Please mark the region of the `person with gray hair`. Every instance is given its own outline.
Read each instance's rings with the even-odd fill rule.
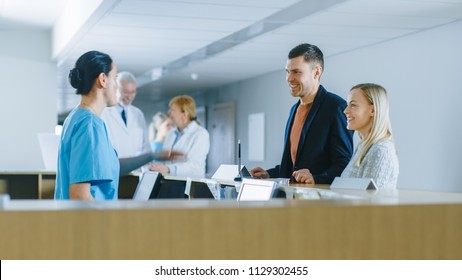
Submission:
[[[106,124],[110,140],[117,152],[119,158],[133,157],[151,151],[151,147],[148,140],[147,131],[147,126],[143,112],[138,108],[132,105],[132,103],[136,96],[137,90],[136,79],[132,73],[128,72],[119,72],[117,78],[118,85],[117,100],[117,105],[113,107],[109,107],[104,110],[102,117]]]
[[[117,159],[117,155],[109,139],[105,123],[100,117],[105,107],[117,105],[117,68],[110,55],[97,51],[89,51],[79,57],[69,75],[69,82],[76,90],[76,94],[81,96],[80,104],[72,110],[65,120],[58,153],[58,165],[54,198],[58,200],[66,200],[73,199],[94,201],[111,200],[118,200],[119,176],[127,173],[153,160],[172,160],[185,155],[175,151],[164,151],[156,153],[147,153],[134,157]]]

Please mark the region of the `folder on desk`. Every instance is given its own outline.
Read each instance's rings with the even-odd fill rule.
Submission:
[[[221,164],[214,174],[213,173],[212,179],[218,180],[233,181],[234,179],[235,178],[239,176],[238,167],[238,165],[222,164]],[[248,177],[250,179],[251,175],[245,166],[241,166],[242,174],[244,178]]]

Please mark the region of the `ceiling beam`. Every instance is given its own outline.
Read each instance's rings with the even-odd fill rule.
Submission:
[[[55,24],[52,31],[52,59],[60,65],[65,59],[70,50],[108,13],[122,0],[70,0],[64,11]]]
[[[213,56],[250,40],[256,37],[279,28],[295,21],[326,9],[334,5],[344,2],[348,0],[327,0],[323,1],[313,0],[302,0],[270,16],[221,39],[182,57],[163,66],[152,69],[137,78],[137,83],[139,87],[143,86],[160,79],[165,76],[176,71],[183,69],[194,63],[206,60]]]

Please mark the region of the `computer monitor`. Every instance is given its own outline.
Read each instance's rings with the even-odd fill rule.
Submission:
[[[45,170],[50,171],[57,171],[58,152],[60,140],[60,136],[53,133],[38,133],[38,138],[43,161],[45,168]]]
[[[277,182],[273,180],[268,180],[254,179],[244,178],[242,182],[237,200],[240,201],[265,201],[270,200],[277,186]]]
[[[159,178],[159,172],[148,171],[143,173],[142,174],[133,196],[133,200],[141,201],[145,201],[149,200],[156,184]]]

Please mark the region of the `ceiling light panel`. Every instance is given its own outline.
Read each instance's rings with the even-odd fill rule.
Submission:
[[[376,28],[365,26],[351,26],[329,25],[310,24],[306,24],[294,23],[294,24],[287,26],[281,28],[276,31],[277,34],[302,34],[307,37],[338,36],[347,36],[351,39],[352,38],[369,38],[386,39],[392,37],[396,37],[404,35],[417,30],[409,28],[410,29],[382,28]]]
[[[105,19],[103,23],[115,26],[135,27],[140,28],[153,28],[173,31],[180,30],[198,30],[225,31],[232,32],[243,28],[251,24],[253,21],[237,21],[213,19],[189,18],[174,18],[166,16],[150,16],[142,15],[120,14],[114,14],[109,18]]]
[[[158,40],[178,40],[178,42],[185,40],[205,40],[209,41],[228,36],[230,32],[205,30],[183,31],[178,30],[174,32],[164,29],[156,29],[145,27],[146,28],[140,27],[116,26],[104,24],[100,24],[91,31],[91,34],[97,36],[115,36],[123,38],[127,40],[140,39],[147,40],[145,39]]]
[[[180,49],[185,52],[187,52],[199,48],[210,41],[206,40],[182,40],[178,39],[177,41],[171,40],[156,39],[146,38],[129,38],[112,36],[96,35],[88,35],[87,43],[83,42],[79,46],[85,47],[86,45],[111,46],[117,48],[136,47],[140,51],[153,48],[154,49],[164,48],[166,47],[174,49]]]
[[[450,18],[428,17],[414,17],[391,15],[383,15],[361,14],[355,13],[333,12],[326,12],[309,17],[298,21],[299,23],[308,24],[333,25],[350,26],[362,26],[382,28],[393,28],[416,29],[424,29],[454,21]]]
[[[277,0],[250,0],[252,1],[246,0],[159,0],[162,1],[188,3],[194,3],[222,5],[231,5],[249,7],[262,7],[279,8],[283,8],[291,5],[301,0],[283,0],[285,1]]]
[[[374,1],[373,5],[370,0],[351,0],[342,5],[338,5],[337,7],[333,7],[330,11],[337,12],[372,15],[386,15],[412,17],[430,17],[435,18],[439,17],[446,18],[458,19],[462,18],[462,1],[458,1],[450,2],[442,0],[443,1],[416,1],[402,0]]]
[[[222,4],[219,0],[212,4],[204,4],[198,1],[191,3],[168,1],[137,1],[136,6],[132,2],[134,1],[123,1],[115,8],[114,12],[118,13],[138,15],[159,16],[188,19],[189,18],[216,19],[229,19],[235,21],[243,20],[246,21],[252,20],[253,21],[262,19],[278,11],[278,8],[244,6],[240,6],[235,4]]]

